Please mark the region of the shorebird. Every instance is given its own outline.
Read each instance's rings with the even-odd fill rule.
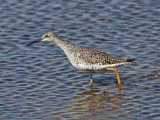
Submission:
[[[92,86],[92,74],[95,73],[102,73],[107,71],[110,70],[115,72],[117,77],[118,83],[118,85],[121,85],[121,83],[117,68],[117,67],[125,65],[130,64],[135,60],[133,59],[122,59],[114,57],[113,58],[110,54],[106,53],[93,49],[87,47],[83,47],[77,46],[61,39],[53,32],[51,31],[47,31],[49,32],[44,33],[41,39],[38,39],[40,40],[30,42],[27,46],[41,41],[47,41],[55,43],[58,46],[63,50],[66,55],[73,66],[77,69],[83,72],[90,73],[90,83]]]

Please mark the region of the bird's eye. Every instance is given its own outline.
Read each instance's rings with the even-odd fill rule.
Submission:
[[[48,35],[45,35],[45,37],[48,37]]]

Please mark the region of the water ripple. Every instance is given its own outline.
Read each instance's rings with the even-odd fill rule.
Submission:
[[[75,1],[76,0],[66,1],[62,0],[56,1],[45,1],[41,0],[37,1],[23,1],[13,0],[11,1],[1,1],[0,10],[0,39],[0,86],[0,119],[60,119],[136,119],[160,119],[160,98],[159,92],[160,84],[159,59],[160,55],[159,40],[160,20],[159,22],[160,9],[158,0],[153,1],[149,0],[141,1],[130,0],[126,1],[118,0],[105,0]],[[118,88],[115,73],[109,72],[102,74],[93,74],[93,86],[89,86],[89,74],[81,73],[72,67],[62,50],[51,43],[43,42],[35,44],[27,48],[25,44],[40,38],[42,34],[49,30],[54,30],[62,39],[67,40],[79,46],[91,47],[111,54],[116,57],[125,58],[136,58],[135,64],[118,68],[121,80],[123,85]]]

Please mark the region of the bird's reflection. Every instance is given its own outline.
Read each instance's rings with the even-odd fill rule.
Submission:
[[[98,97],[102,96],[108,98],[109,95],[112,95],[112,99],[113,98],[117,97],[115,98],[120,99],[121,93],[121,85],[118,85],[114,87],[117,89],[117,92],[108,92],[105,88],[103,91],[96,87],[92,86],[90,86],[90,90],[89,91],[85,91],[81,93],[77,93],[79,94],[77,95],[88,96],[86,95],[94,97],[96,94],[97,97],[100,96]]]
[[[117,111],[124,111],[121,108],[121,99],[123,99],[122,95],[120,94],[121,92],[121,86],[116,86],[114,87],[118,90],[116,92],[110,92],[105,89],[105,90],[100,89],[102,88],[94,87],[94,85],[89,87],[91,88],[87,91],[84,91],[80,93],[78,93],[74,98],[73,96],[72,107],[69,111],[70,112],[75,112],[80,110],[82,111],[84,116],[93,114],[97,114],[97,112],[105,112],[105,114],[114,114],[114,111],[116,115],[117,113]],[[77,119],[77,117],[74,118]],[[118,94],[117,92],[118,91]],[[86,112],[83,112],[84,111]]]

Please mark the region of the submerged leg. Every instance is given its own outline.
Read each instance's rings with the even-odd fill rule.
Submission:
[[[118,70],[115,68],[106,68],[106,70],[110,70],[116,72],[117,80],[118,80],[118,84],[121,85],[120,76],[119,78]]]
[[[92,79],[92,72],[90,75],[90,85],[92,85],[93,84]]]

